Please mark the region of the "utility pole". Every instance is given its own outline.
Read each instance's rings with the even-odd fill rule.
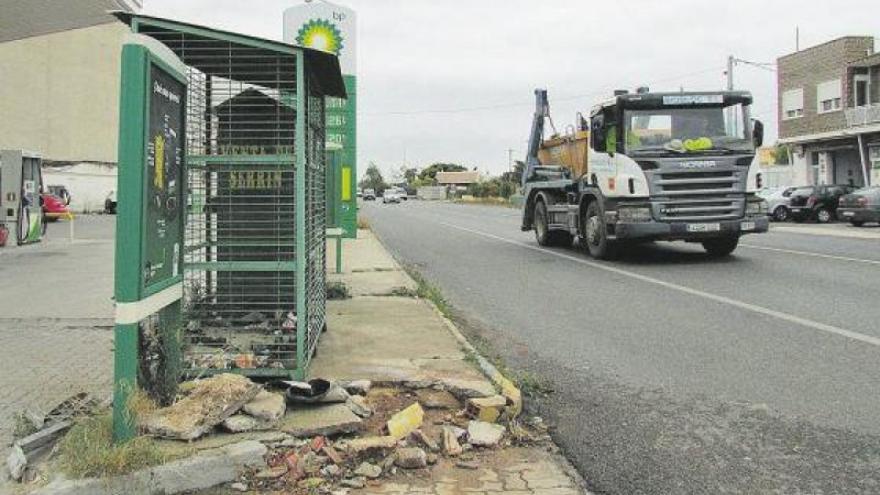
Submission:
[[[515,150],[511,149],[508,149],[509,168],[508,170],[509,172],[513,172],[514,168],[513,167],[513,155]]]
[[[727,91],[734,91],[734,83],[733,72],[736,61],[735,57],[732,55],[728,55],[727,68],[726,74],[727,76]]]

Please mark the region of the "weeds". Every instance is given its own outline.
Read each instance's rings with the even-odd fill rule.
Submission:
[[[515,371],[508,367],[503,357],[494,350],[489,342],[481,336],[469,335],[468,338],[477,353],[465,350],[465,361],[477,365],[477,354],[484,356],[503,375],[513,381],[523,394],[533,397],[546,397],[554,391],[550,381],[528,371]],[[415,294],[419,297],[432,301],[446,318],[453,319],[451,306],[438,288],[429,282],[412,266],[404,266],[405,271],[419,284]]]
[[[391,290],[390,295],[396,297],[400,297],[413,298],[418,297],[418,291],[414,290],[407,287],[395,287]]]
[[[58,466],[68,475],[76,478],[93,477],[108,477],[164,463],[166,458],[151,437],[138,437],[126,443],[114,444],[112,432],[112,416],[108,414],[85,419],[73,426],[66,436],[60,442],[58,448]]]
[[[337,281],[335,282],[329,282],[326,287],[326,292],[327,300],[341,300],[350,299],[352,296],[350,290],[346,284],[342,282]]]
[[[367,219],[361,216],[358,216],[357,221],[357,228],[361,230],[371,230],[371,227]]]
[[[417,285],[416,293],[417,297],[428,300],[434,303],[443,316],[447,318],[452,318],[451,306],[445,298],[439,288],[429,282],[417,271],[411,267],[405,267],[405,271],[416,281]]]
[[[16,439],[24,438],[38,431],[37,427],[29,417],[26,412],[18,412],[13,419],[14,424],[13,427],[13,437]]]

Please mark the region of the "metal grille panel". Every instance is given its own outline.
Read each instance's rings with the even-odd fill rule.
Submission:
[[[234,370],[250,375],[303,377],[325,323],[325,222],[324,97],[311,95],[302,102],[306,115],[297,115],[297,64],[303,62],[295,54],[146,25],[139,31],[158,39],[174,51],[188,67],[189,84],[187,126],[188,211],[185,255],[186,347],[184,364],[192,375]],[[305,147],[304,197],[297,197],[297,158],[300,144]],[[305,119],[306,136],[296,136],[297,118]],[[305,287],[297,287],[296,270],[305,270]],[[297,308],[298,291],[305,291],[306,308]],[[305,215],[305,230],[297,232],[297,215]],[[306,254],[296,252],[297,240],[304,237]]]

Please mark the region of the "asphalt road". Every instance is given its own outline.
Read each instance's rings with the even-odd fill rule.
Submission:
[[[364,204],[362,211],[384,244],[402,262],[412,265],[443,290],[467,331],[486,339],[516,372],[550,382],[555,392],[531,404],[554,427],[554,437],[596,493],[626,494],[731,493],[840,494],[880,494],[880,241],[775,232],[747,237],[732,258],[709,259],[698,244],[658,243],[637,247],[615,262],[596,262],[576,249],[544,249],[537,246],[531,233],[521,233],[518,210],[415,201],[398,205]]]

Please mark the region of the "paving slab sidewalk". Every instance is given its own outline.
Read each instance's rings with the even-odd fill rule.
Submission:
[[[311,376],[342,380],[367,379],[379,382],[441,383],[451,389],[475,395],[492,395],[496,387],[478,370],[449,329],[448,323],[429,302],[412,297],[372,295],[378,293],[391,294],[396,286],[416,288],[416,284],[400,267],[371,232],[361,230],[358,239],[345,241],[343,274],[333,277],[354,289],[352,299],[327,302],[328,331],[323,336],[310,370]],[[567,462],[553,449],[535,448],[514,448],[491,452],[476,470],[464,469],[449,461],[441,462],[425,477],[399,475],[378,486],[352,491],[353,494],[400,494],[423,493],[439,495],[465,493],[552,494],[562,495],[586,493],[582,483]],[[369,286],[369,291],[358,290]]]

